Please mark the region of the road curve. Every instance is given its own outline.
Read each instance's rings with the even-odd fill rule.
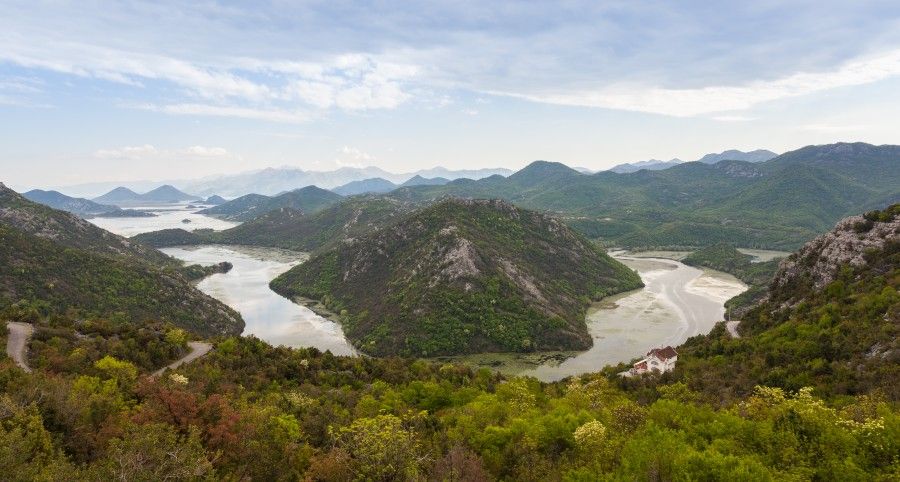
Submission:
[[[28,323],[14,322],[7,322],[7,328],[9,332],[7,343],[7,354],[13,359],[15,363],[25,371],[30,373],[32,370],[28,367],[26,354],[27,350],[27,343],[34,331],[33,325]]]
[[[184,364],[189,363],[207,354],[212,348],[212,344],[204,342],[188,342],[190,350],[185,356],[167,365],[152,373],[150,377],[156,377],[164,373],[166,369],[174,369]]]
[[[741,338],[737,331],[737,327],[741,320],[735,320],[726,322],[726,328],[731,337],[736,338]]]

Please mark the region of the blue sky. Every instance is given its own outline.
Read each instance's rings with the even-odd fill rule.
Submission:
[[[322,170],[351,165],[375,165],[398,172],[439,165],[453,168],[520,167],[537,158],[596,169],[651,158],[692,158],[730,148],[783,150],[842,140],[893,143],[900,141],[900,1],[617,2],[213,2],[0,1],[0,180],[20,188],[97,181],[198,177],[275,166]]]

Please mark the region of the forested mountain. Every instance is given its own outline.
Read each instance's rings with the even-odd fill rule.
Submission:
[[[442,177],[426,178],[420,175],[416,175],[402,183],[401,186],[406,187],[412,186],[429,185],[443,185],[448,183],[452,180]]]
[[[331,191],[312,186],[308,186],[303,188],[288,192],[272,197],[256,194],[249,194],[213,207],[198,212],[223,219],[237,221],[245,221],[279,208],[290,208],[306,213],[314,213],[340,201],[344,197]]]
[[[668,169],[620,174],[607,171],[586,175],[560,164],[537,161],[507,178],[495,176],[476,181],[460,180],[441,186],[424,186],[401,188],[389,194],[395,198],[421,202],[448,196],[480,198],[499,197],[526,208],[551,211],[563,216],[571,226],[592,238],[598,238],[608,244],[631,247],[678,246],[703,246],[720,242],[730,242],[746,247],[795,248],[828,228],[841,217],[870,208],[873,204],[894,202],[900,199],[900,149],[896,146],[873,146],[866,144],[836,144],[808,147],[787,153],[765,162],[721,161],[711,165],[698,162],[684,163]]]
[[[302,251],[313,251],[355,238],[390,225],[415,207],[392,199],[374,196],[355,196],[341,201],[309,216],[293,208],[281,208],[270,211],[230,229],[221,231],[199,230],[191,232],[181,229],[169,229],[135,235],[132,240],[156,247],[203,244],[230,244],[274,247]]]
[[[322,253],[273,280],[272,289],[288,297],[299,296],[322,300],[326,307],[340,314],[346,335],[360,348],[372,354],[438,355],[492,351],[520,351],[558,349],[585,349],[592,344],[583,317],[590,300],[642,286],[637,275],[553,218],[518,208],[501,201],[470,201],[451,199],[416,212],[392,226]]]
[[[239,314],[215,299],[194,288],[176,267],[157,267],[131,257],[97,254],[85,249],[69,248],[49,240],[30,235],[0,223],[0,306],[9,315],[33,321],[41,317],[72,312],[89,317],[116,317],[137,323],[152,321],[166,321],[200,335],[209,336],[241,333],[244,325]]]
[[[394,189],[398,186],[392,182],[382,178],[372,178],[364,180],[353,181],[330,190],[343,196],[348,196],[371,193],[385,193]]]
[[[57,191],[47,191],[35,189],[22,194],[25,198],[38,203],[46,205],[55,209],[64,210],[83,217],[99,215],[113,211],[119,210],[118,206],[100,204],[86,199],[67,196]]]
[[[25,233],[49,240],[67,247],[83,249],[94,253],[132,257],[162,266],[176,266],[180,264],[156,250],[108,232],[73,214],[30,201],[0,183],[0,222]]]
[[[123,209],[117,206],[101,204],[82,198],[76,198],[65,195],[57,191],[46,191],[35,189],[22,194],[25,198],[38,203],[43,204],[52,208],[70,212],[84,218],[97,217],[154,217],[152,213],[128,209]]]
[[[122,316],[131,321],[165,320],[202,335],[235,334],[242,332],[243,324],[240,315],[220,302],[196,290],[182,274],[181,263],[155,250],[105,231],[74,215],[31,202],[0,184],[0,306],[16,316],[40,316],[59,315],[71,311],[88,316]]]
[[[844,219],[831,231],[806,244],[803,248],[782,262],[763,301],[743,315],[739,327],[740,339],[732,339],[722,331],[715,331],[710,336],[691,339],[680,351],[677,377],[683,379],[693,388],[718,399],[726,400],[747,396],[757,384],[794,390],[813,386],[820,396],[833,397],[876,393],[896,402],[900,399],[900,238],[900,204],[886,209]]]

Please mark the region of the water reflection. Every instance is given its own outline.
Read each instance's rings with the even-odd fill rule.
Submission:
[[[196,247],[178,247],[161,249],[165,253],[192,264],[210,265],[222,261],[229,261],[235,266],[226,274],[216,274],[206,278],[197,285],[200,290],[216,298],[240,312],[246,323],[244,335],[254,335],[272,344],[296,347],[315,347],[323,351],[328,350],[337,355],[351,355],[356,353],[344,336],[340,325],[316,314],[307,308],[294,303],[270,290],[268,284],[274,278],[305,259],[305,254],[275,249],[237,246],[200,246]]]

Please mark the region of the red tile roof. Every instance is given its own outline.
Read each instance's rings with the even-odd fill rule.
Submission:
[[[654,356],[661,360],[667,360],[673,358],[677,356],[677,352],[674,348],[670,346],[666,346],[665,348],[655,348],[650,351],[647,356]]]

